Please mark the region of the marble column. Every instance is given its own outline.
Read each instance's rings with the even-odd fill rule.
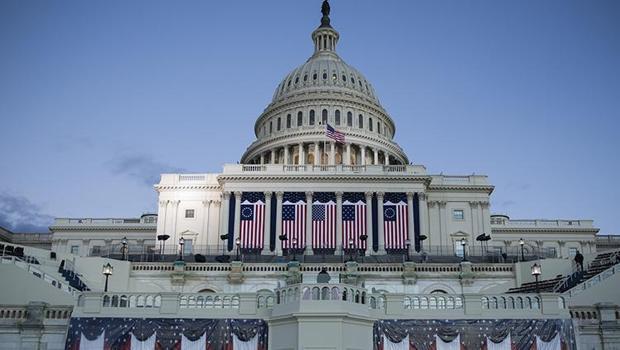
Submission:
[[[367,250],[369,254],[374,252],[373,250],[374,240],[372,232],[372,198],[373,192],[365,192],[366,206],[366,224],[367,230],[365,234],[368,236],[367,241]]]
[[[383,204],[384,192],[377,192],[378,217],[378,241],[379,245],[377,253],[379,255],[385,255],[386,253],[385,247],[384,230],[384,221]]]
[[[439,217],[440,227],[440,240],[439,244],[443,247],[443,246],[448,245],[449,240],[447,236],[447,230],[446,232],[447,227],[446,204],[448,204],[444,201],[440,201],[438,204],[440,219]]]
[[[480,229],[478,223],[479,223],[477,215],[478,209],[478,202],[476,201],[469,201],[471,214],[472,230],[472,236],[476,236],[477,238],[477,235],[481,234]]]
[[[408,239],[410,243],[409,250],[408,254],[411,254],[415,249],[414,223],[413,206],[413,198],[414,192],[407,192],[406,197],[407,195],[407,211],[408,223],[407,227],[408,231]]]
[[[264,231],[263,248],[261,254],[264,255],[268,255],[270,251],[270,247],[271,217],[271,204],[272,192],[264,192],[265,200],[264,226]]]
[[[204,245],[206,249],[206,253],[208,254],[209,245],[208,238],[208,229],[210,209],[212,200],[202,200],[203,207],[202,220],[202,227],[201,232],[199,235],[199,244]]]
[[[166,200],[160,200],[159,203],[158,217],[157,226],[157,235],[166,234],[166,227],[167,211],[168,201]]]
[[[426,236],[427,240],[420,243],[423,248],[425,245],[429,244],[430,240],[429,227],[429,223],[428,206],[426,200],[426,193],[418,193],[420,218],[420,234]]]
[[[343,162],[344,165],[351,165],[351,145],[352,144],[348,143],[346,145],[346,153],[345,158]]]
[[[240,218],[241,200],[242,192],[238,191],[236,191],[235,193],[234,191],[235,197],[235,203],[234,224],[234,231],[233,242],[235,242],[237,238],[240,238]]]
[[[306,249],[305,254],[308,255],[312,255],[313,242],[312,221],[312,212],[313,196],[313,192],[309,191],[306,194],[306,203],[307,207],[306,214],[306,240],[305,244]],[[299,245],[302,249],[305,246],[299,243]]]
[[[337,192],[335,193],[336,197],[336,205],[337,203],[336,212],[336,249],[338,249],[338,247],[342,246],[343,242],[342,241],[342,202],[343,192]],[[356,244],[358,243],[357,241]]]
[[[373,165],[379,165],[379,153],[378,149],[374,148],[373,149],[374,158]]]
[[[271,159],[270,160],[270,164],[274,164],[276,163],[275,159],[276,161],[276,151],[275,149],[271,149],[270,154]]]
[[[284,164],[287,165],[289,164],[289,147],[290,146],[286,145],[284,147]]]
[[[220,210],[220,231],[218,237],[218,250],[222,249],[221,245],[227,245],[226,241],[222,241],[219,236],[223,234],[233,234],[232,232],[228,232],[228,221],[230,196],[230,192],[226,191],[222,193],[222,200]]]
[[[180,201],[178,200],[171,201],[172,203],[172,224],[170,236],[172,236],[176,242],[177,240],[181,237],[176,237],[177,229],[178,210],[179,205]]]
[[[298,158],[298,165],[304,165],[305,163],[305,153],[303,143],[299,143]]]
[[[277,207],[276,214],[276,246],[275,244],[276,255],[282,255],[282,243],[279,239],[279,236],[282,235],[282,208],[283,192],[276,192],[276,203]]]
[[[321,164],[320,159],[321,158],[319,150],[319,144],[320,143],[316,142],[314,144],[314,166],[319,165]]]
[[[263,165],[265,164],[265,157],[264,153],[261,153],[260,156],[260,164]]]
[[[366,147],[362,145],[360,145],[360,153],[361,158],[360,165],[364,166],[365,164],[366,166],[366,155],[365,153]]]
[[[384,165],[389,165],[389,155],[387,151],[382,152],[384,153]]]

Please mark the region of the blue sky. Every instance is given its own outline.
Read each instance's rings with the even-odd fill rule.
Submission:
[[[253,122],[269,102],[280,79],[312,54],[311,32],[319,25],[321,0],[285,1],[166,1],[2,0],[0,4],[0,224],[15,230],[41,230],[54,217],[132,217],[156,209],[156,194],[152,188],[162,171],[217,172],[224,163],[235,163],[253,139]],[[602,233],[620,233],[618,198],[620,103],[620,1],[527,0],[513,1],[450,0],[402,1],[332,0],[332,24],[341,34],[338,54],[368,77],[397,126],[396,139],[416,164],[425,164],[430,173],[487,175],[496,188],[492,198],[492,211],[516,218],[594,219]]]

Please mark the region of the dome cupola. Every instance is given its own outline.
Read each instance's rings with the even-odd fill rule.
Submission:
[[[258,118],[255,124],[255,132],[257,140],[250,145],[241,159],[241,163],[250,164],[323,165],[342,165],[407,164],[409,160],[401,148],[393,141],[395,125],[391,118],[381,105],[369,81],[358,71],[342,60],[335,51],[340,37],[339,33],[332,27],[329,15],[331,10],[328,1],[324,0],[321,8],[322,16],[320,26],[312,32],[311,36],[314,46],[314,53],[305,63],[291,71],[281,82],[274,93],[272,101]],[[338,143],[326,136],[327,125],[344,134],[345,139],[344,143]]]

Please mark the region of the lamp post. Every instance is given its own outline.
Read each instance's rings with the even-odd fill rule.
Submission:
[[[160,260],[163,260],[163,256],[165,251],[165,241],[171,237],[167,234],[157,235],[157,239],[160,243]]]
[[[354,260],[353,257],[354,241],[351,237],[348,242],[349,252],[349,261],[353,261]]]
[[[124,237],[121,242],[122,245],[121,250],[122,256],[122,260],[127,260],[128,246],[127,248],[128,242],[127,244],[127,239],[128,238]]]
[[[460,242],[461,245],[463,250],[463,261],[467,261],[467,257],[466,248],[467,240],[466,242],[465,238],[462,238]]]
[[[520,238],[519,243],[521,250],[521,261],[525,261],[524,256],[524,245],[525,243],[523,239],[524,238]]]
[[[540,265],[537,263],[535,263],[535,264],[531,266],[531,274],[535,277],[536,283],[536,292],[539,293],[540,293],[539,286],[539,277],[541,274],[541,265]]]
[[[297,239],[295,238],[293,238],[292,241],[293,258],[293,261],[296,261],[296,253]]]
[[[103,265],[103,267],[102,272],[105,277],[105,281],[104,292],[107,292],[108,290],[108,283],[109,275],[110,277],[113,273],[113,267],[109,262],[105,265]]]
[[[182,236],[179,240],[179,260],[182,261],[183,261],[184,246],[185,242],[184,238]]]
[[[410,248],[411,242],[408,238],[406,241],[405,239],[406,251],[406,257],[405,261],[409,262],[410,260]]]
[[[240,247],[241,241],[239,237],[235,239],[236,251],[236,261],[239,261],[240,259]]]

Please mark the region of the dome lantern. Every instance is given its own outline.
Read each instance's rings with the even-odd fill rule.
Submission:
[[[321,11],[323,15],[321,19],[321,24],[312,34],[312,39],[314,43],[315,47],[315,54],[323,52],[335,52],[337,43],[339,38],[339,33],[331,27],[329,15],[330,13],[330,6],[327,0],[324,0],[322,6]]]

